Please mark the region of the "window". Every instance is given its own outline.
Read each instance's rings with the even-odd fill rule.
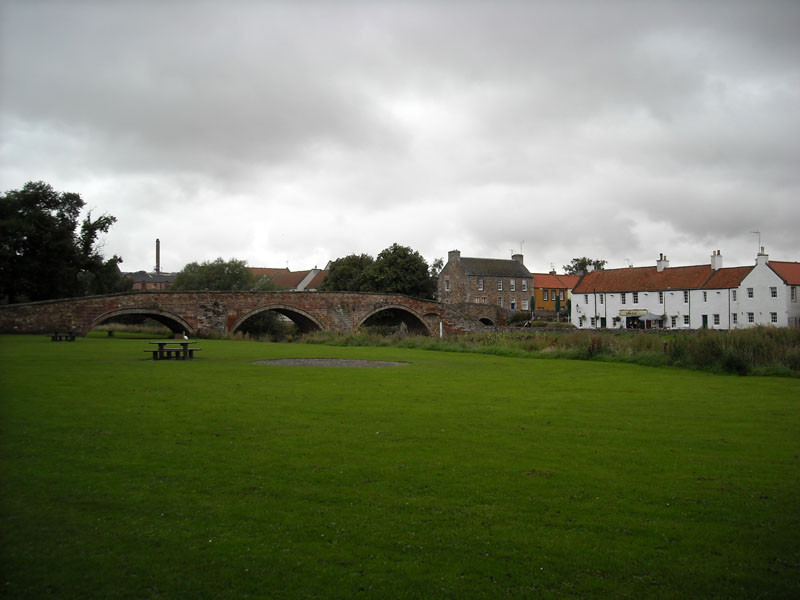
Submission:
[[[689,301],[689,293],[688,291],[684,291],[683,293],[684,299],[684,303],[688,303]]]
[[[620,294],[621,300],[621,304],[626,304],[626,294],[627,293],[623,292]]]
[[[498,278],[497,283],[497,289],[498,291],[502,291],[503,289],[503,282],[502,278]]]
[[[737,323],[738,325],[738,317],[737,313],[732,313],[731,316],[732,320],[732,324],[736,325]]]
[[[477,303],[475,304],[480,303],[480,299],[479,297],[475,297],[474,302]]]
[[[478,277],[477,283],[478,289],[478,291],[483,291],[484,289],[484,278],[482,277]]]
[[[749,312],[747,313],[748,317],[748,323],[754,323],[754,314],[753,312]]]
[[[599,301],[602,306],[604,303],[604,294],[602,293],[600,294],[599,295]]]
[[[516,310],[516,300],[517,299],[513,298],[511,300],[510,308],[512,311]]]
[[[633,304],[638,304],[639,297],[638,292],[633,292],[632,294],[633,300]]]
[[[544,301],[548,301],[549,297],[549,290],[545,290],[547,289],[543,290],[543,299]],[[587,301],[588,303],[588,300]]]
[[[484,296],[482,299],[482,303],[485,304],[489,303],[488,302],[487,297]]]
[[[777,298],[777,287],[770,287],[770,292],[771,298]]]
[[[703,302],[707,302],[707,292],[705,291],[703,291]]]
[[[737,290],[733,289],[732,291],[731,289],[731,299],[732,301],[736,301],[737,299]]]
[[[663,292],[659,292],[659,304],[663,304],[664,302],[664,296]]]
[[[671,327],[674,328],[677,326],[677,316],[671,316]]]
[[[690,319],[689,315],[684,315],[683,317],[683,321],[685,326],[689,326],[690,324]]]
[[[523,299],[522,302],[522,309],[523,311],[527,311],[528,309],[528,301],[527,299]]]
[[[778,320],[778,317],[776,312],[771,312],[770,315],[770,319],[771,323],[776,324],[777,324]]]
[[[594,327],[596,326],[596,319],[595,317],[591,317],[591,326]]]
[[[585,304],[588,304],[589,302],[589,298],[588,294],[585,294],[584,297]]]
[[[749,298],[753,298],[754,296],[754,290],[751,286],[750,288],[747,288],[747,297]]]
[[[523,292],[527,292],[528,290],[528,281],[527,279],[523,279],[522,282],[522,290]]]
[[[796,286],[792,286],[791,289],[791,300],[792,302],[796,302],[797,300],[797,290]]]
[[[718,314],[714,314],[713,317],[713,321],[714,325],[719,326],[720,324],[720,315]]]
[[[559,293],[560,300],[563,301],[564,299],[564,292],[562,289]]]
[[[503,307],[503,299],[501,296],[498,300],[498,303],[500,307]]]
[[[510,278],[510,291],[512,291],[512,292],[516,291],[516,280],[512,278],[511,280]]]
[[[449,279],[445,279],[445,291],[449,292],[450,290],[450,281]]]

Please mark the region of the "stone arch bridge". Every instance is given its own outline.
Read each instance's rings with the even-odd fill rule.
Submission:
[[[0,306],[0,331],[8,333],[51,333],[55,331],[71,331],[81,336],[110,319],[125,315],[143,315],[160,322],[176,333],[185,332],[191,335],[229,334],[235,332],[248,319],[265,310],[275,311],[289,318],[304,332],[319,330],[325,331],[354,332],[373,316],[388,312],[405,324],[410,332],[432,335],[461,333],[478,329],[488,324],[504,324],[508,312],[491,305],[449,305],[434,301],[422,300],[398,294],[382,294],[331,292],[166,292],[136,292]]]

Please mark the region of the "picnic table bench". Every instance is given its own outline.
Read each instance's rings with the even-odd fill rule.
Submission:
[[[189,360],[194,358],[194,353],[202,349],[190,347],[197,341],[175,340],[165,340],[163,341],[151,341],[150,344],[158,346],[157,348],[144,350],[144,352],[151,353],[153,360],[165,360],[170,359]]]
[[[75,333],[70,331],[71,332],[63,332],[55,331],[51,337],[51,341],[55,342],[60,341],[75,342]]]

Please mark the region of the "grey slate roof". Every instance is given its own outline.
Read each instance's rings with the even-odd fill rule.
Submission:
[[[530,278],[533,276],[524,265],[514,260],[507,259],[474,258],[468,257],[460,257],[460,263],[466,274],[480,276]]]

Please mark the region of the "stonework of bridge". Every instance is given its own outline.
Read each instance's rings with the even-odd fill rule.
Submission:
[[[0,331],[7,333],[51,333],[57,331],[71,331],[81,336],[108,321],[125,315],[142,315],[160,322],[176,333],[185,332],[190,335],[227,335],[236,331],[250,318],[265,310],[275,311],[291,319],[302,332],[315,331],[354,332],[374,316],[388,311],[412,332],[430,335],[455,334],[476,329],[481,324],[503,324],[507,311],[490,305],[449,305],[434,301],[416,299],[398,294],[378,294],[335,292],[166,292],[136,292],[0,306]]]

